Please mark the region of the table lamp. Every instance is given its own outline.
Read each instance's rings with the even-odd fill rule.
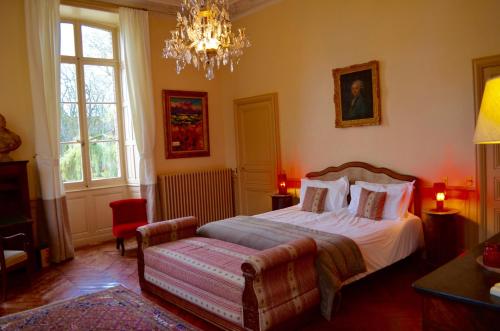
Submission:
[[[484,91],[481,105],[473,140],[475,144],[500,144],[500,75],[487,81]]]
[[[486,82],[475,132],[473,140],[475,144],[500,144],[500,76],[491,79]],[[484,265],[495,268],[500,267],[500,245],[493,243],[484,243],[483,261]]]
[[[278,191],[280,195],[286,195],[287,193],[287,177],[285,173],[280,173],[282,174],[278,174]]]
[[[434,183],[433,185],[433,189],[436,202],[436,207],[434,211],[442,212],[447,211],[444,207],[444,201],[446,198],[446,185],[443,181],[438,183]]]

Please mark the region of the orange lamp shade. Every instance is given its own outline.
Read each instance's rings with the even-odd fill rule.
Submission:
[[[433,189],[436,202],[436,211],[445,211],[444,205],[444,201],[446,198],[446,184],[442,182],[438,183],[434,183],[433,185]]]
[[[283,173],[278,175],[278,190],[279,194],[283,195],[287,194],[287,177],[285,173]]]

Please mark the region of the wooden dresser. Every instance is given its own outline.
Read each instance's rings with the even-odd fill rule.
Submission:
[[[0,236],[7,236],[22,232],[26,234],[33,244],[33,234],[27,174],[27,165],[28,161],[12,161],[10,162],[0,162]]]
[[[496,283],[500,282],[500,274],[487,270],[476,262],[476,258],[482,254],[484,242],[466,253],[458,257],[415,282],[413,286],[423,297],[422,315],[423,319],[423,330],[500,330],[500,298],[489,294],[490,288]],[[500,233],[488,240],[488,242],[500,242]]]

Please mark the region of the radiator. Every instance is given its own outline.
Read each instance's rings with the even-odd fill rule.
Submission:
[[[187,216],[195,216],[199,221],[200,225],[213,221],[222,219],[234,216],[234,203],[232,169],[218,169],[214,170],[162,175],[159,176],[159,191],[162,219],[170,219]]]

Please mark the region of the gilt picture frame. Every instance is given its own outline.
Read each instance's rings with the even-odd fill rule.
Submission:
[[[371,61],[366,63],[354,65],[342,68],[337,68],[332,70],[334,82],[335,125],[338,128],[342,128],[372,125],[381,125],[381,108],[379,78],[379,61]]]
[[[169,159],[210,156],[209,133],[208,110],[208,93],[204,92],[169,90],[163,90],[164,123],[165,145],[165,158]]]

